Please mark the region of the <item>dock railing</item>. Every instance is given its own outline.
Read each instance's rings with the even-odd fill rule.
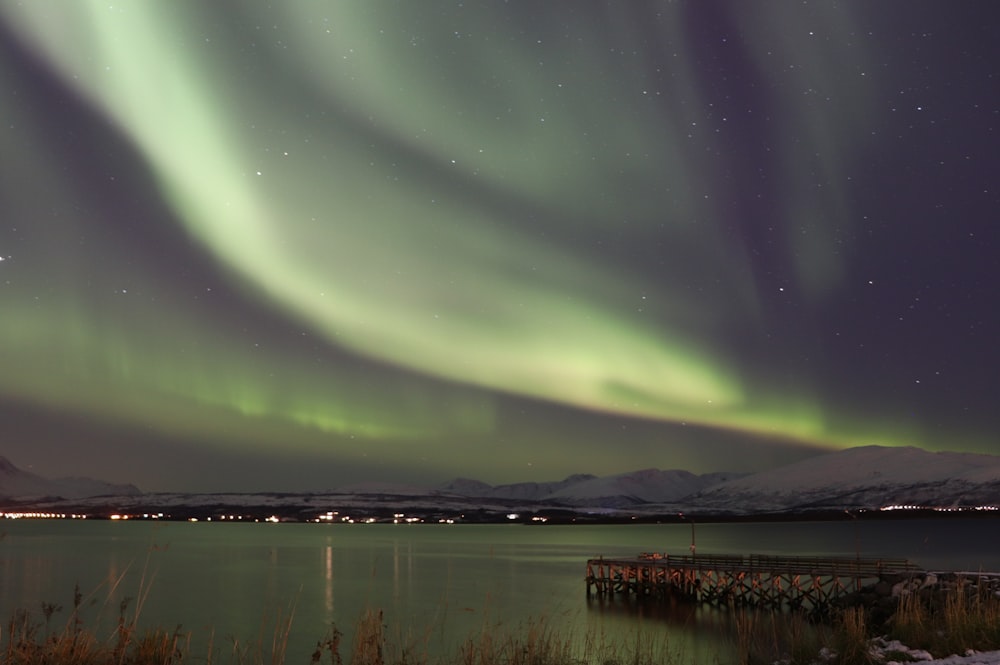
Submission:
[[[605,596],[616,595],[659,598],[680,596],[715,605],[728,605],[805,608],[822,613],[839,597],[862,588],[863,583],[894,577],[919,575],[922,569],[906,559],[766,555],[694,554],[674,555],[655,553],[645,553],[630,559],[590,559],[587,564],[587,592]]]

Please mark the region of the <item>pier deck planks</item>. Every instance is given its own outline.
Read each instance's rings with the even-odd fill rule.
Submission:
[[[622,595],[651,598],[684,597],[699,602],[720,606],[743,606],[773,608],[801,608],[814,612],[825,613],[836,598],[861,589],[864,584],[894,576],[914,576],[925,572],[906,559],[881,559],[758,555],[693,554],[688,555],[642,554],[636,558],[606,559],[602,557],[588,560],[586,580],[588,597],[592,592],[602,596]]]

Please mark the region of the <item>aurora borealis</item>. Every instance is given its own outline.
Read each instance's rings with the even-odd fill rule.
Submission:
[[[45,475],[86,474],[168,490],[319,490],[362,479],[436,483],[461,474],[494,483],[659,468],[756,470],[828,449],[873,443],[997,453],[1000,319],[994,296],[1000,202],[1000,11],[990,2],[520,2],[123,2],[0,1],[0,453]]]

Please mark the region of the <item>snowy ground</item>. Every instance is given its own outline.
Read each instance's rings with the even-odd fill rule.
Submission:
[[[920,662],[933,663],[941,665],[1000,665],[1000,651],[980,652],[962,656],[955,655],[940,659],[932,659],[928,653],[920,650],[907,650],[903,653],[907,653],[911,658]],[[886,661],[887,665],[898,663],[902,665],[901,661]]]
[[[924,662],[936,663],[943,665],[995,665],[1000,664],[1000,651],[985,652],[977,653],[965,656],[951,656],[941,659],[932,659]],[[916,657],[920,654],[927,656],[926,652],[915,651],[910,653],[911,657]],[[895,663],[897,661],[888,661],[887,665],[891,663]]]
[[[978,652],[971,651],[964,655],[955,655],[944,658],[935,659],[926,651],[909,648],[897,641],[876,640],[875,645],[876,651],[881,655],[889,653],[901,653],[909,655],[908,661],[885,660],[886,665],[897,664],[901,665],[905,662],[933,663],[939,665],[1000,665],[1000,651]]]

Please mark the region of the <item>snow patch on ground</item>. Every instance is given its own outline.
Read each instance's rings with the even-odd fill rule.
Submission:
[[[887,665],[902,665],[915,662],[939,665],[1000,665],[1000,651],[978,652],[971,649],[962,655],[953,655],[935,660],[931,654],[924,650],[910,648],[896,640],[886,640],[882,638],[876,638],[872,643],[871,653],[879,660]],[[834,660],[835,654],[825,651],[820,654],[819,664]],[[899,660],[887,659],[889,655],[896,656],[906,655],[905,659]]]

